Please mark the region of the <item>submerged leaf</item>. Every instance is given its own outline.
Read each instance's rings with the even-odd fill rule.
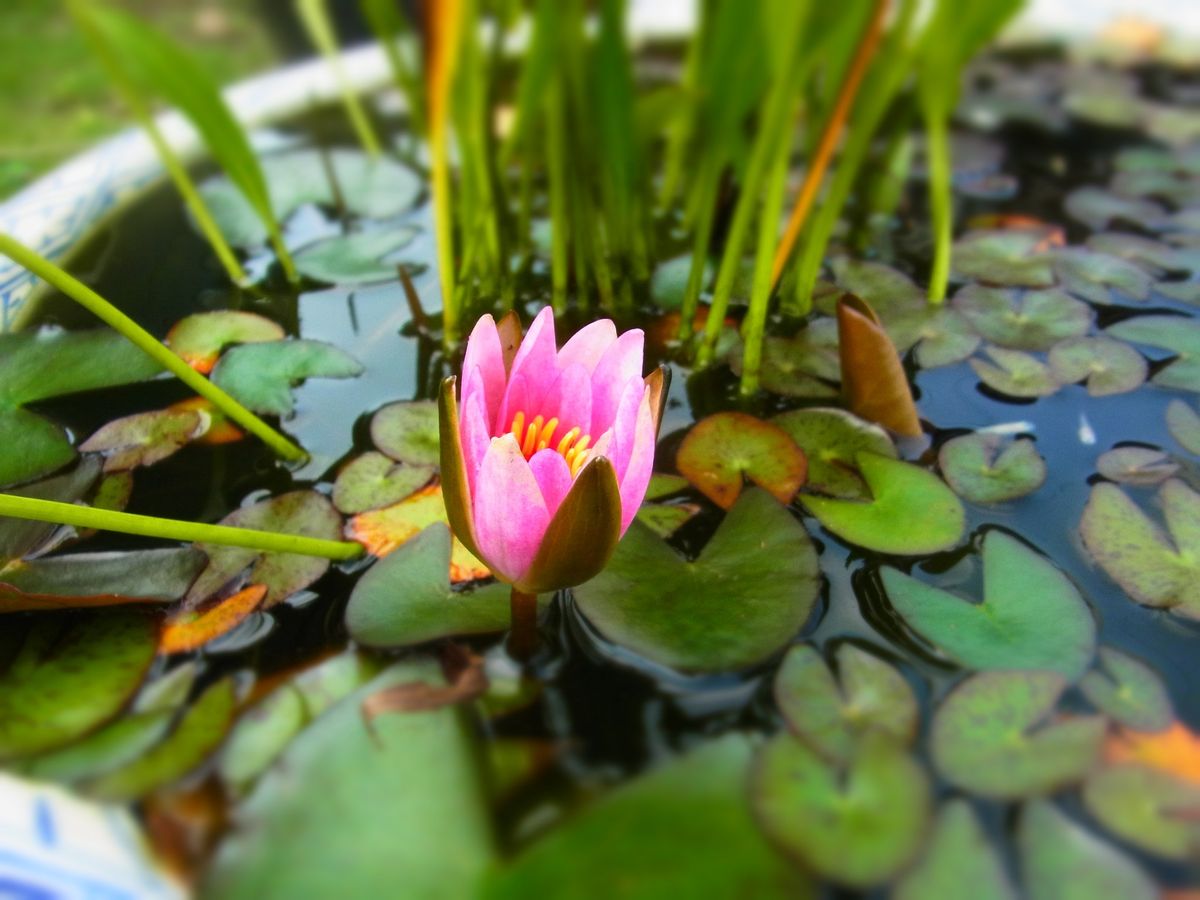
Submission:
[[[255,412],[286,417],[292,414],[294,407],[291,389],[310,377],[339,378],[357,377],[363,370],[362,365],[350,354],[332,345],[318,341],[296,339],[265,343],[241,345],[226,352],[213,370],[212,380]]]
[[[1045,481],[1047,468],[1033,441],[1026,438],[1011,439],[1005,436],[986,432],[976,432],[949,440],[939,449],[938,462],[947,483],[962,497],[971,502],[984,504],[997,503],[1022,497],[1038,489]]]
[[[724,509],[730,509],[741,493],[744,477],[768,491],[781,503],[788,503],[804,483],[807,471],[805,454],[785,431],[769,422],[739,412],[722,412],[705,418],[693,426],[680,445],[676,459],[679,472],[708,497]]]

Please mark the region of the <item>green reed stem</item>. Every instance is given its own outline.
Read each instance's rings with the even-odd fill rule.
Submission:
[[[934,243],[934,254],[928,290],[928,300],[931,305],[939,305],[944,302],[949,278],[953,224],[952,207],[952,176],[947,119],[939,109],[927,109],[925,115],[927,154],[929,173],[929,202]]]
[[[227,393],[190,367],[186,362],[125,314],[77,279],[6,234],[0,233],[0,252],[67,295],[117,331],[201,396],[208,400],[230,419],[248,432],[258,437],[280,456],[291,461],[307,460],[307,453],[271,427]]]
[[[546,160],[551,230],[551,260],[552,304],[557,314],[566,310],[568,269],[568,212],[565,135],[563,124],[561,89],[555,81],[549,86],[546,107],[545,137],[546,141]]]
[[[314,538],[305,536],[175,520],[108,510],[57,501],[38,499],[0,493],[0,516],[172,540],[223,545],[277,553],[291,553],[337,560],[350,560],[362,555],[365,549],[359,543]]]

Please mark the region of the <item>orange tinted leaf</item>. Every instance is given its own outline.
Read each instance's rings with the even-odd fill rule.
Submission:
[[[1141,732],[1120,728],[1107,739],[1104,749],[1105,761],[1112,764],[1132,762],[1139,763],[1161,770],[1190,783],[1200,785],[1200,735],[1192,731],[1180,721],[1175,721],[1171,726],[1160,732]]]
[[[723,412],[705,418],[694,426],[680,445],[676,461],[679,472],[708,497],[724,509],[729,509],[741,493],[744,477],[768,491],[782,503],[788,503],[804,483],[807,472],[807,458],[789,434],[776,425],[743,413]]]
[[[230,310],[194,314],[184,318],[171,328],[166,337],[166,343],[194,369],[204,374],[211,372],[224,348],[228,345],[282,340],[285,336],[284,329],[273,321],[257,314]]]
[[[1061,226],[1053,225],[1033,216],[1010,213],[994,213],[975,216],[968,220],[967,230],[991,230],[1032,231],[1042,233],[1043,238],[1036,248],[1040,250],[1066,246],[1065,232]]]
[[[837,304],[840,363],[844,396],[850,411],[861,418],[881,425],[902,436],[920,436],[922,432],[907,378],[895,347],[870,306],[854,295],[844,294]]]
[[[186,611],[174,615],[165,623],[160,636],[159,654],[169,654],[191,651],[230,631],[258,607],[267,593],[267,585],[257,584],[248,587],[224,599],[204,612]]]
[[[244,438],[244,433],[231,422],[225,414],[206,399],[197,396],[172,404],[167,410],[191,410],[207,414],[210,422],[208,430],[193,440],[194,444],[212,446],[235,442]]]

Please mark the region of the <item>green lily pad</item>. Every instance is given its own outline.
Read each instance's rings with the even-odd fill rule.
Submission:
[[[694,259],[693,254],[689,253],[659,263],[650,281],[650,295],[659,308],[665,311],[679,309],[682,303]],[[701,282],[702,286],[712,280],[712,263],[706,261]]]
[[[583,615],[607,638],[661,665],[688,671],[716,671],[738,669],[760,662],[787,644],[806,621],[816,599],[820,578],[815,549],[799,521],[762,490],[746,489],[694,562],[687,563],[640,522],[632,524],[604,572],[574,590],[575,601]]]
[[[1116,482],[1137,485],[1153,485],[1158,484],[1175,475],[1179,470],[1179,465],[1167,454],[1160,450],[1137,446],[1116,447],[1104,453],[1097,459],[1097,471],[1106,478]]]
[[[1102,668],[1089,671],[1080,682],[1079,687],[1094,706],[1125,727],[1141,732],[1156,732],[1167,728],[1174,719],[1174,711],[1167,691],[1159,675],[1146,663],[1110,647],[1101,647],[1098,654]]]
[[[5,492],[13,495],[71,503],[83,499],[95,485],[100,474],[100,464],[95,458],[85,457],[72,469],[62,474],[14,488],[8,488]],[[34,521],[0,517],[0,565],[5,565],[9,561],[52,549],[56,537],[64,533],[56,525]]]
[[[22,407],[26,404],[70,394],[133,383],[159,374],[161,367],[121,335],[106,329],[69,332],[48,329],[0,335],[0,444],[5,450],[0,456],[0,486],[28,481],[63,467],[76,457],[64,428]]]
[[[453,592],[450,587],[449,570],[452,543],[450,529],[443,524],[434,523],[377,563],[359,580],[351,594],[345,616],[347,632],[361,645],[375,647],[397,647],[414,645],[449,636],[494,633],[506,630],[510,624],[509,589],[507,585],[494,584],[469,592]]]
[[[212,380],[255,412],[286,417],[293,413],[294,407],[291,389],[311,377],[338,378],[357,377],[364,369],[353,356],[330,344],[309,340],[287,340],[264,343],[240,345],[226,352],[213,370]]]
[[[1105,718],[1096,715],[1049,720],[1051,714],[1068,681],[1055,671],[990,671],[977,674],[956,687],[941,704],[933,719],[930,741],[935,766],[947,781],[966,791],[988,797],[1011,798],[1047,794],[1083,779],[1096,761],[1105,732]]]
[[[922,369],[930,369],[954,364],[968,358],[980,346],[981,338],[967,318],[956,309],[942,307],[935,309],[927,309],[919,328],[914,358]]]
[[[1017,900],[1018,896],[995,849],[991,844],[966,800],[956,799],[944,803],[937,817],[932,834],[924,852],[915,865],[899,880],[893,893],[894,900],[929,900],[936,898],[969,897],[979,900]]]
[[[305,248],[295,255],[295,265],[300,274],[315,281],[339,285],[352,285],[394,280],[397,276],[398,261],[388,261],[392,255],[411,244],[419,230],[410,226],[393,226],[386,229],[353,233],[328,238]]]
[[[1128,298],[1137,301],[1145,301],[1149,297],[1154,278],[1139,266],[1119,257],[1079,247],[1058,249],[1055,253],[1055,270],[1062,288],[1076,297],[1098,304],[1109,304],[1117,300]]]
[[[1040,669],[1058,672],[1072,681],[1078,678],[1090,663],[1095,650],[1096,624],[1090,609],[1070,580],[1047,559],[1002,531],[990,530],[983,539],[983,602],[974,603],[886,566],[880,573],[890,602],[906,623],[953,661],[970,669]]]
[[[729,733],[614,790],[540,839],[492,877],[484,896],[490,900],[505,898],[553,897],[557,900],[586,900],[597,897],[619,897],[623,900],[657,900],[664,897],[812,898],[815,892],[807,876],[795,869],[769,846],[755,827],[745,800],[745,772],[751,756],[751,743],[743,736]]]
[[[85,452],[97,452],[104,456],[104,472],[124,471],[140,466],[148,466],[167,458],[207,431],[211,420],[207,415],[191,410],[163,409],[124,417],[107,423],[90,436],[78,449]]]
[[[970,502],[982,504],[996,503],[1019,498],[1035,491],[1044,483],[1047,472],[1045,460],[1040,456],[1033,441],[1027,438],[1012,439],[998,434],[977,432],[950,439],[939,449],[938,462],[944,478],[957,494]]]
[[[769,492],[781,503],[789,503],[804,482],[807,474],[806,456],[788,433],[772,423],[738,412],[722,412],[707,417],[694,425],[681,443],[676,458],[676,468],[700,491],[724,509],[732,507],[742,491],[743,480],[747,479]]]
[[[820,521],[823,527],[847,542],[883,553],[898,555],[925,555],[954,547],[962,536],[965,520],[963,507],[956,496],[937,476],[925,469],[871,452],[858,452],[855,457],[856,464],[867,484],[873,499],[866,501],[848,500],[802,495],[801,501],[806,509]]]
[[[1102,187],[1086,186],[1073,191],[1064,199],[1064,209],[1069,216],[1097,231],[1107,229],[1115,222],[1123,221],[1133,223],[1149,230],[1157,230],[1166,224],[1167,212],[1161,204],[1148,199],[1126,197]]]
[[[639,509],[636,515],[637,520],[661,537],[666,539],[700,512],[700,506],[696,504],[663,504],[645,503]]]
[[[918,722],[918,709],[916,699],[907,681],[892,665],[853,644],[843,643],[836,652],[837,677],[815,649],[807,645],[796,645],[789,650],[776,676],[774,687],[776,704],[794,733],[824,758],[836,763],[849,763],[864,735],[877,733],[886,735],[902,745],[910,744],[915,736]]]
[[[1100,897],[1120,898],[1124,900],[1157,900],[1160,896],[1159,889],[1143,870],[1121,851],[1073,822],[1048,801],[1033,801],[1024,806],[1017,835],[1022,877],[1029,900],[1093,900]]]
[[[689,488],[690,484],[687,479],[680,476],[661,473],[652,473],[645,497],[646,501],[656,501],[680,493]]]
[[[1170,538],[1116,485],[1101,483],[1094,486],[1081,520],[1080,531],[1086,549],[1110,577],[1136,601],[1145,605],[1166,609],[1189,618],[1200,618],[1200,599],[1196,598],[1194,587],[1200,568],[1200,496],[1180,480],[1172,479],[1164,483],[1158,496],[1165,512]]]
[[[443,684],[437,666],[422,659],[398,664],[337,702],[291,741],[276,763],[260,778],[247,798],[238,805],[232,830],[222,842],[199,887],[198,895],[243,900],[261,898],[265,889],[279,897],[374,896],[382,886],[395,885],[404,895],[435,900],[478,896],[482,879],[493,858],[490,824],[468,723],[454,708],[364,716],[363,701],[388,688],[416,682]]]
[[[18,649],[0,676],[0,759],[25,756],[57,748],[92,731],[119,712],[140,685],[156,653],[157,626],[152,619],[135,611],[109,611],[102,613],[45,614],[29,620]]]
[[[76,554],[10,562],[0,568],[0,612],[110,605],[138,602],[169,602],[182,597],[205,564],[204,554],[194,548],[173,548],[157,550]]]
[[[812,358],[807,352],[809,341],[805,331],[798,336],[791,338],[769,336],[764,339],[759,374],[759,381],[763,389],[781,396],[811,398],[835,398],[838,394],[838,388],[813,373],[813,369],[826,369],[824,362]],[[743,346],[740,341],[732,347],[726,357],[734,374],[740,376],[742,372]]]
[[[1166,421],[1169,432],[1176,442],[1188,452],[1194,455],[1200,455],[1200,417],[1190,405],[1179,399],[1174,399],[1168,404],[1166,415]]]
[[[751,797],[759,822],[773,841],[815,872],[838,883],[855,887],[866,887],[883,882],[900,870],[916,853],[923,842],[929,814],[929,782],[923,770],[903,747],[878,735],[861,742],[845,774],[829,764],[788,733],[772,738],[762,749],[751,778]]]
[[[440,442],[437,405],[433,401],[395,402],[383,407],[372,417],[370,428],[371,438],[376,447],[392,459],[412,465],[438,467],[440,458]]]
[[[1168,273],[1194,273],[1200,270],[1200,252],[1172,246],[1157,240],[1143,236],[1116,232],[1105,232],[1090,236],[1086,242],[1089,248],[1133,262],[1150,270],[1151,274],[1158,276]]]
[[[881,427],[864,421],[844,410],[835,408],[809,408],[780,414],[769,420],[789,435],[803,451],[808,462],[807,488],[811,491],[843,498],[864,499],[870,496],[867,486],[855,468],[855,456],[861,452],[868,452],[895,459],[896,451],[891,439]]]
[[[1012,349],[1040,351],[1048,350],[1062,339],[1084,335],[1090,330],[1093,316],[1089,306],[1057,289],[1025,291],[970,285],[957,292],[953,300],[954,306],[970,323],[983,338],[999,346]]]
[[[1113,834],[1135,846],[1162,857],[1184,861],[1193,859],[1200,850],[1200,785],[1189,783],[1160,770],[1137,764],[1125,764],[1102,768],[1091,776],[1084,785],[1083,799],[1088,811]]]
[[[1148,375],[1148,366],[1144,357],[1128,345],[1104,336],[1072,338],[1062,341],[1051,348],[1048,358],[1051,372],[1058,381],[1064,384],[1085,381],[1090,396],[1104,396],[1132,391],[1142,385]]]
[[[171,328],[166,337],[166,343],[191,366],[204,373],[211,371],[223,349],[234,344],[255,343],[282,340],[287,334],[279,324],[258,314],[236,310],[221,310],[192,314],[182,319]]]
[[[435,473],[434,466],[398,463],[382,453],[370,451],[355,458],[339,472],[333,488],[332,499],[338,510],[346,514],[354,514],[391,505],[404,499],[429,482]]]
[[[1168,350],[1175,357],[1166,367],[1158,371],[1151,379],[1154,383],[1170,388],[1200,392],[1200,324],[1191,319],[1177,316],[1153,315],[1129,319],[1107,328],[1107,334],[1123,340]]]
[[[975,279],[989,284],[1036,288],[1054,285],[1053,256],[1047,249],[1046,234],[1040,230],[985,230],[971,232],[960,238],[953,246],[951,258],[954,271],[964,280]]]
[[[974,358],[969,360],[970,366],[983,382],[1000,393],[1019,398],[1030,398],[1046,396],[1055,393],[1061,386],[1048,365],[1028,353],[996,347],[986,346],[984,351],[992,362]]]

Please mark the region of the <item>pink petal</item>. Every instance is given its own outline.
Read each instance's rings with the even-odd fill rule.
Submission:
[[[476,544],[483,558],[495,574],[510,582],[519,580],[528,570],[544,537],[550,518],[542,492],[528,462],[524,459],[514,437],[509,434],[492,440],[484,457],[478,475],[473,508]]]
[[[621,535],[628,528],[644,499],[653,468],[656,440],[654,416],[650,406],[649,393],[647,389],[638,408],[633,448],[623,478],[619,479],[622,512]]]
[[[509,383],[501,415],[502,419],[506,411],[509,418],[522,407],[517,406],[509,399],[515,381],[521,376],[526,380],[525,390],[529,407],[524,410],[530,418],[539,412],[531,407],[537,407],[558,375],[553,315],[551,308],[547,307],[536,316],[516,353],[509,375]],[[508,422],[497,424],[497,429],[504,428]]]
[[[571,429],[578,426],[581,430],[581,434],[588,434],[592,419],[591,375],[582,364],[572,363],[562,370],[557,383],[544,403],[544,409],[559,419],[559,426],[555,433],[555,439],[559,440]]]
[[[573,480],[570,469],[562,455],[551,448],[536,452],[529,461],[529,465],[542,493],[547,508],[548,516],[552,519],[571,487]]]
[[[460,435],[468,484],[468,492],[474,497],[478,471],[491,441],[490,429],[487,420],[482,396],[476,393],[467,397],[464,405],[460,410]]]
[[[640,406],[646,393],[646,389],[643,379],[635,376],[626,383],[612,424],[612,444],[608,455],[613,464],[619,484],[624,477],[634,446]]]
[[[561,369],[573,363],[581,364],[591,374],[606,351],[617,339],[616,327],[611,319],[602,319],[585,326],[567,341],[558,353],[558,364]]]
[[[610,429],[623,392],[631,378],[642,376],[644,336],[640,329],[633,329],[624,333],[606,351],[592,374],[592,402],[593,406],[591,434],[596,435]]]
[[[535,414],[531,410],[532,397],[530,395],[528,379],[523,375],[517,375],[510,380],[497,417],[492,423],[491,432],[492,436],[498,436],[511,428],[513,418],[517,412],[524,412],[526,424],[530,421]]]
[[[471,390],[481,389],[485,400],[484,406],[489,426],[493,426],[504,394],[507,380],[504,363],[501,340],[494,320],[491,315],[483,315],[476,324],[468,340],[462,369],[463,377],[462,397],[464,404],[468,395],[469,381],[472,372],[477,371],[481,374],[478,387],[470,387]]]

